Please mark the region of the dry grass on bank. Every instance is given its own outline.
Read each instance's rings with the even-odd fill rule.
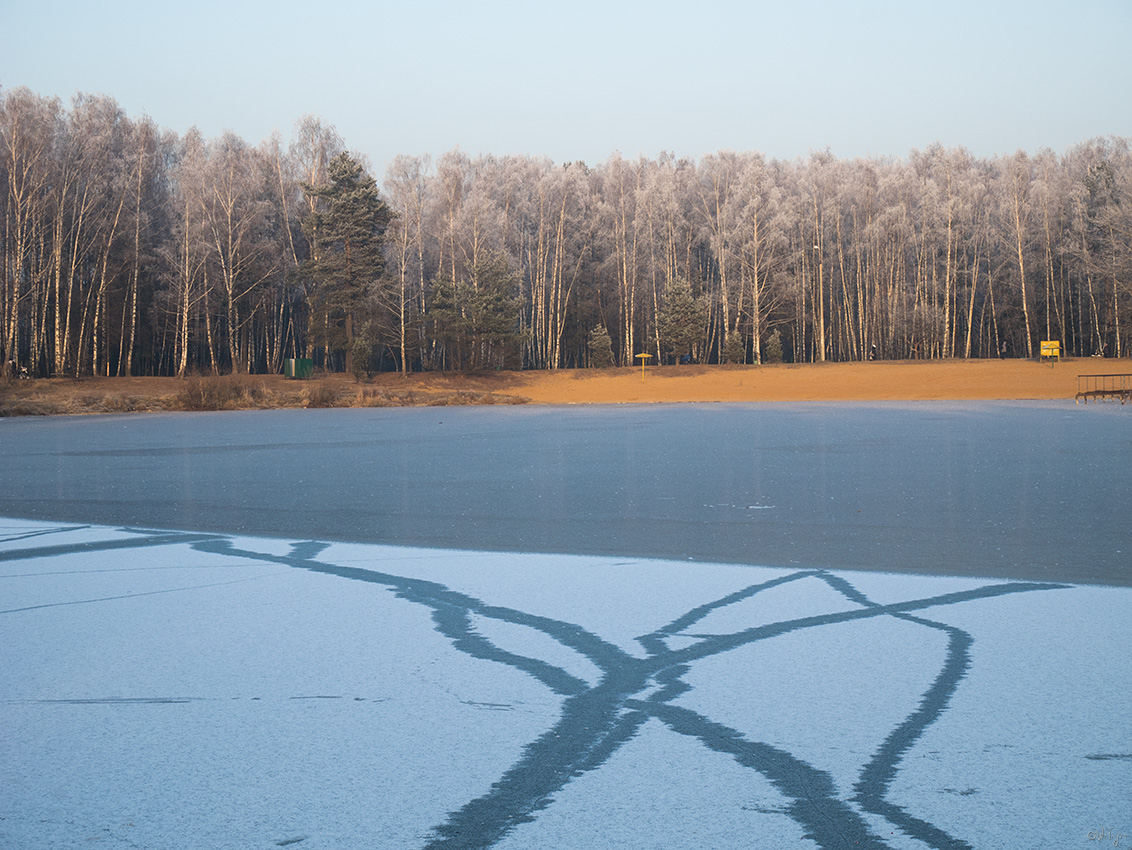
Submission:
[[[147,412],[241,410],[296,408],[436,406],[526,403],[529,399],[469,386],[458,386],[458,379],[443,382],[454,386],[429,386],[422,382],[382,380],[373,384],[358,382],[346,375],[327,375],[300,381],[285,379],[281,376],[224,375],[177,378],[70,378],[0,381],[0,416],[57,415]]]
[[[105,378],[17,380],[0,381],[0,416],[251,409],[515,404],[609,404],[613,403],[1049,399],[1072,399],[1077,391],[1077,374],[1132,373],[1132,360],[1099,360],[1090,358],[1053,364],[1022,360],[962,360],[743,366],[668,366],[640,368],[479,373],[472,375],[447,373],[381,374],[365,384],[339,373],[306,380],[288,380],[279,375],[259,376],[239,375],[174,378]]]

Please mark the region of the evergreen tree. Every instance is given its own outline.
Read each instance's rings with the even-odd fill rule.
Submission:
[[[473,269],[473,290],[469,299],[468,316],[473,343],[473,367],[493,363],[498,367],[517,368],[520,341],[519,324],[521,301],[517,295],[519,280],[502,254],[495,254],[477,263]]]
[[[442,344],[449,368],[462,369],[492,365],[503,368],[519,368],[519,345],[521,338],[519,327],[521,300],[517,295],[518,277],[510,268],[504,255],[496,254],[481,260],[473,267],[471,283],[458,287],[447,277],[438,278],[434,284],[429,313],[434,339]]]
[[[772,363],[778,363],[782,361],[783,357],[783,351],[780,331],[776,328],[768,337],[763,349],[765,362]]]
[[[462,353],[467,332],[466,323],[458,305],[456,287],[449,277],[445,276],[436,279],[429,299],[428,318],[433,342],[437,345],[441,368],[462,368]]]
[[[344,351],[347,371],[353,371],[353,359],[360,353],[355,343],[355,324],[360,322],[367,297],[375,294],[384,270],[383,236],[394,214],[379,195],[375,180],[346,152],[336,156],[327,167],[328,182],[319,186],[304,185],[304,190],[317,202],[316,211],[308,216],[305,227],[313,251],[303,267],[306,278],[313,286],[311,296],[312,324],[329,351]]]
[[[670,284],[665,303],[658,314],[658,328],[661,344],[664,350],[679,356],[683,354],[692,354],[692,346],[698,341],[702,339],[707,321],[707,305],[703,298],[694,296],[690,284],[682,278],[677,278]]]
[[[745,346],[741,335],[737,332],[733,331],[727,335],[723,349],[723,358],[726,363],[743,363],[745,360]]]
[[[589,341],[590,365],[596,368],[605,368],[614,365],[614,358],[611,338],[605,326],[599,325],[590,332]]]

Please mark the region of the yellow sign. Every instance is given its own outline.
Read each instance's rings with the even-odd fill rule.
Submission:
[[[635,356],[641,360],[642,372],[642,383],[645,379],[645,365],[647,361],[652,355],[647,353],[642,353]]]
[[[1040,341],[1040,357],[1043,358],[1047,357],[1060,359],[1060,341]]]

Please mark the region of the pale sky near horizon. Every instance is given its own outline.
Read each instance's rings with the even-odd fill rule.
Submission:
[[[1058,152],[1097,136],[1132,136],[1132,0],[958,0],[945,4],[867,0],[863,2],[629,2],[585,0],[555,5],[492,0],[478,2],[326,0],[323,4],[228,0],[165,5],[148,0],[0,0],[0,90],[21,86],[68,103],[76,92],[111,95],[132,118],[147,113],[159,126],[182,134],[194,124],[210,139],[228,128],[255,145],[277,130],[288,142],[296,119],[312,113],[337,129],[350,149],[367,157],[379,182],[395,154],[439,155],[458,146],[468,154],[542,154],[556,161],[602,162],[616,151],[629,158],[668,151],[695,159],[720,150],[757,150],[771,158],[794,159],[828,148],[837,158],[903,156],[937,142],[987,157],[1048,147]]]

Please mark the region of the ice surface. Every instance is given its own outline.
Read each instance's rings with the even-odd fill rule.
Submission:
[[[1132,755],[1128,695],[1132,689],[1132,591],[1120,588],[625,559],[468,552],[0,520],[0,848],[77,847],[93,842],[155,848],[726,847],[1074,847],[1101,824],[1131,833]]]
[[[693,738],[675,735],[656,720],[647,722],[636,737],[617,751],[598,771],[585,773],[566,786],[549,808],[532,823],[521,826],[495,846],[500,850],[617,848],[621,850],[644,850],[654,848],[796,847],[806,850],[820,846],[802,837],[804,832],[786,815],[787,800],[763,777],[738,765],[734,760],[700,746]]]
[[[1132,463],[1127,408],[1048,401],[950,403],[638,405],[295,410],[85,417],[24,417],[3,421],[5,451],[0,453],[0,516],[296,538],[323,539],[462,550],[557,553],[770,566],[972,576],[1132,585],[1128,517],[1132,507]]]

